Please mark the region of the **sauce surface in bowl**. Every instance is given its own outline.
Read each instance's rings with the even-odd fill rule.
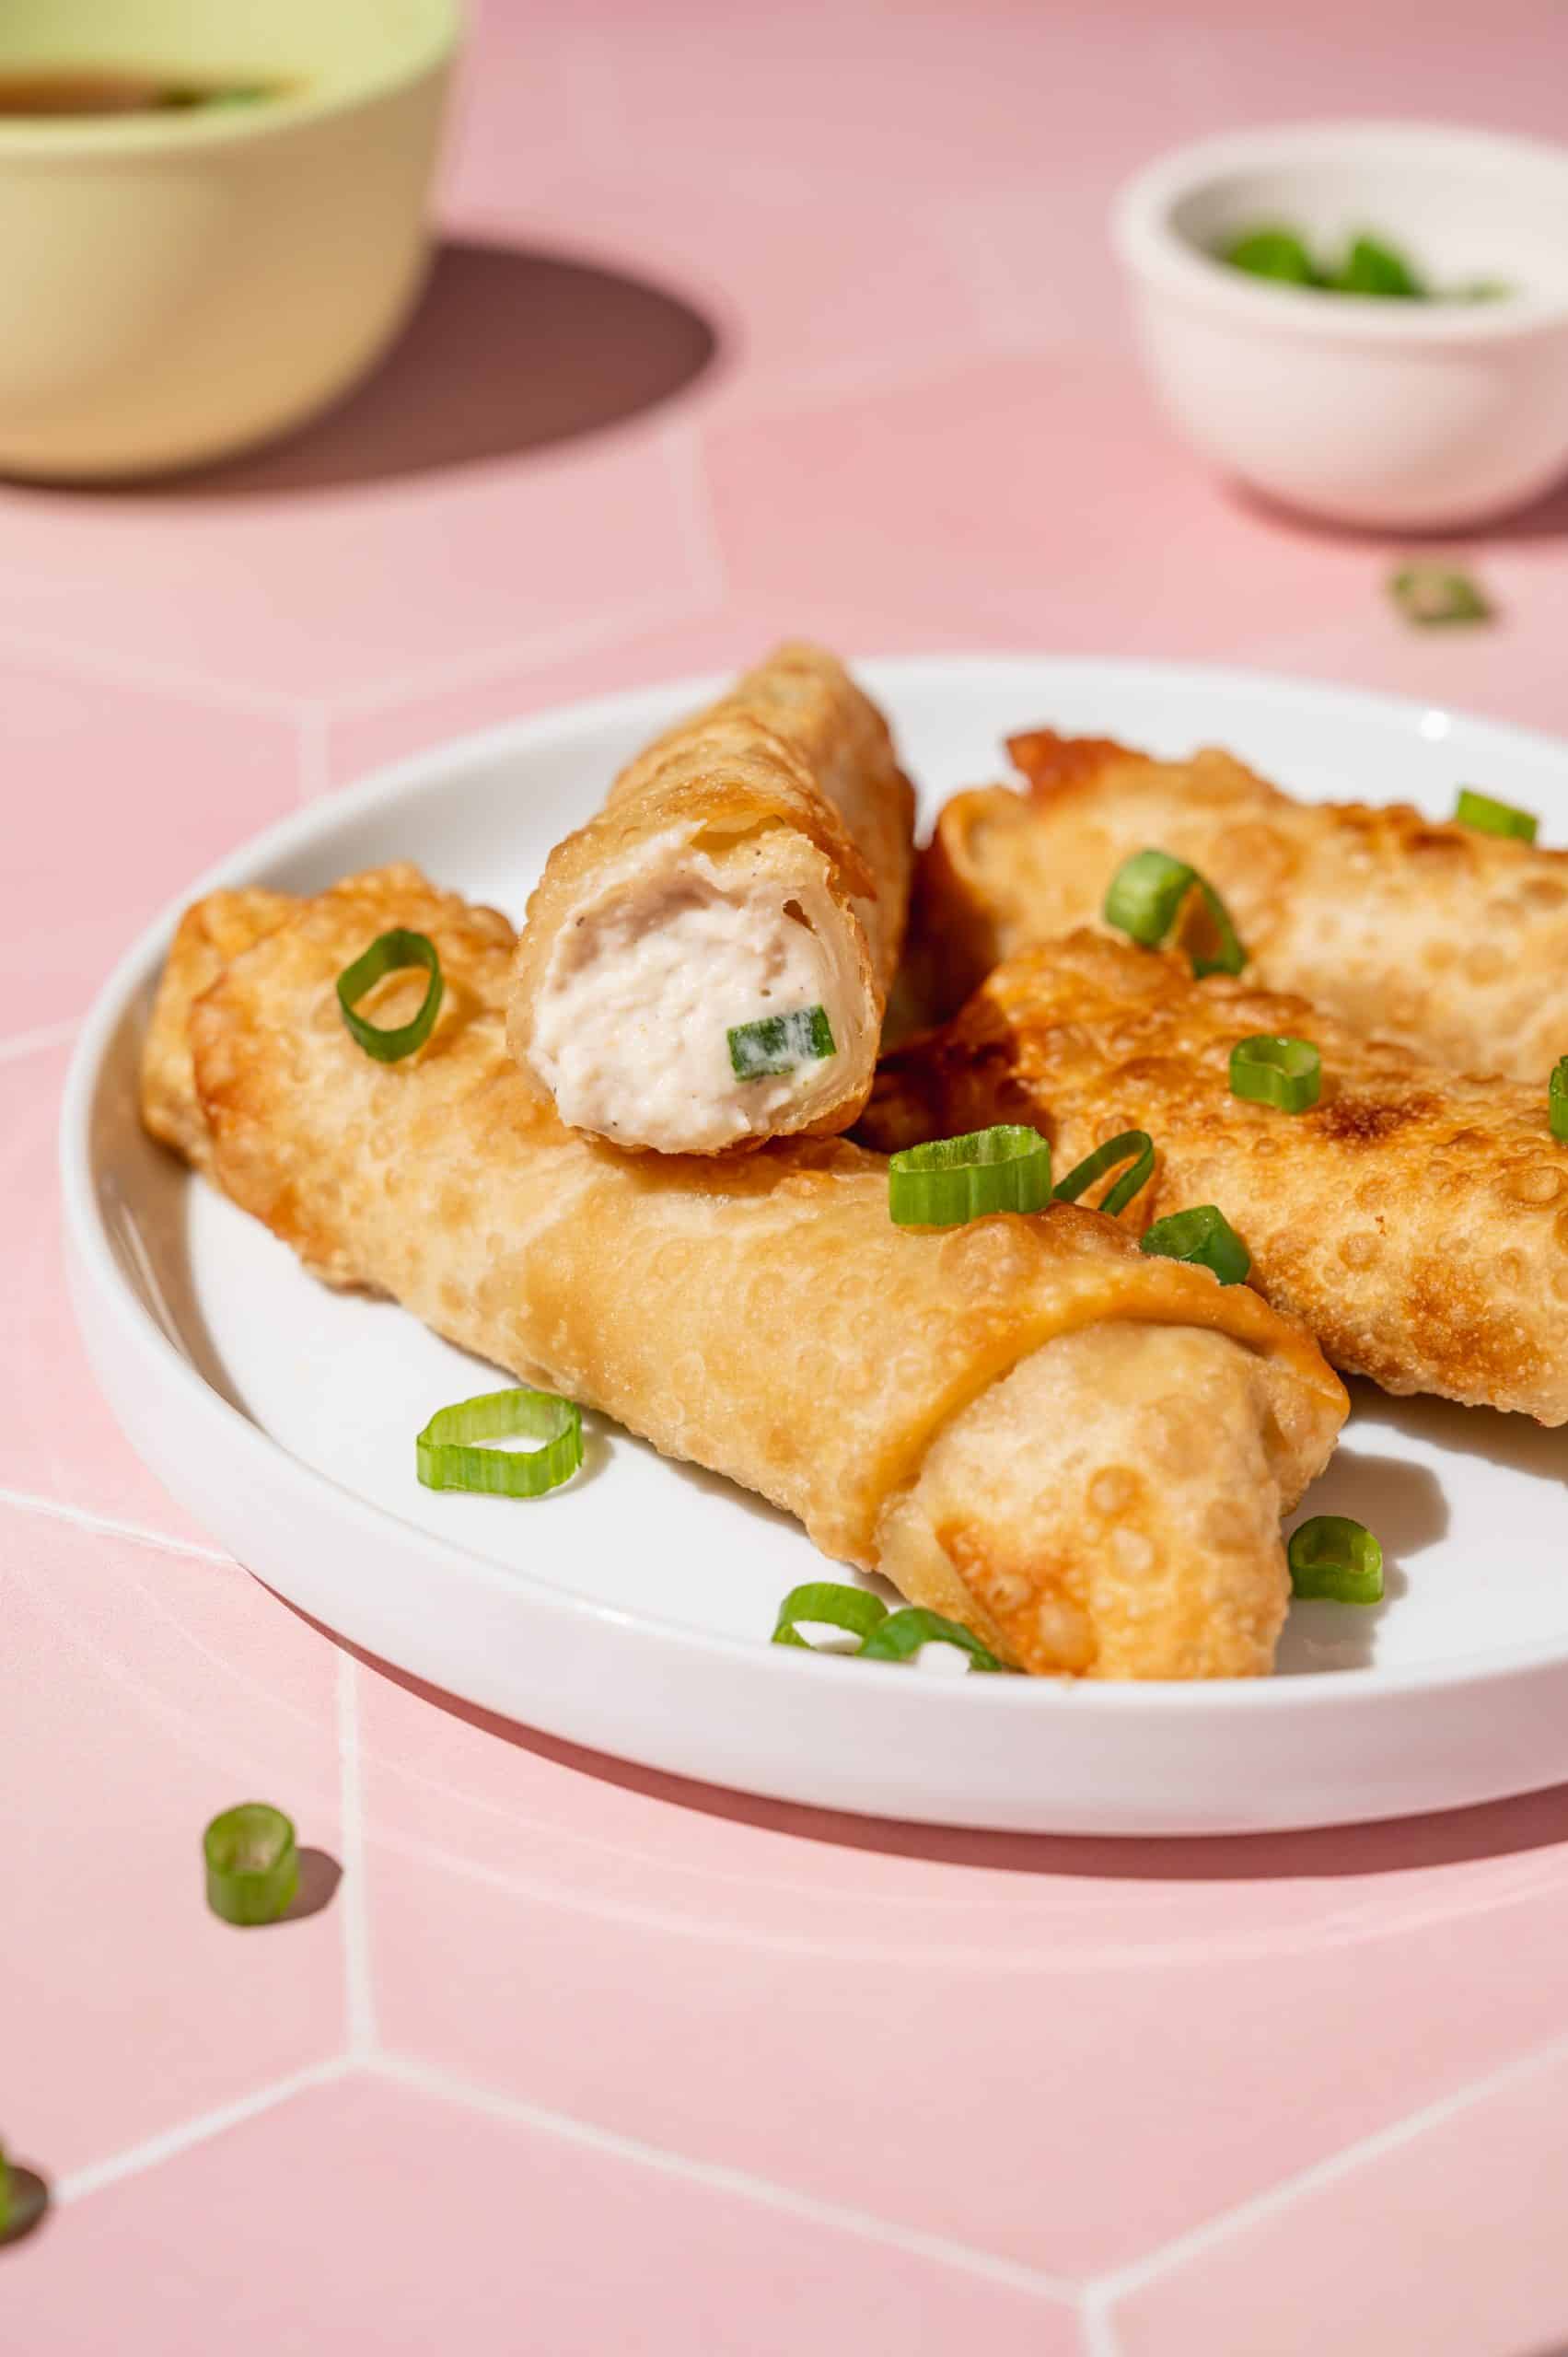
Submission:
[[[284,95],[285,85],[231,77],[203,81],[177,75],[108,65],[0,73],[0,119],[100,117],[183,110],[252,102]]]

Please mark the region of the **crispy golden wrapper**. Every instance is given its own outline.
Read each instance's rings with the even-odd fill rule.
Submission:
[[[1019,1666],[1113,1678],[1243,1675],[1268,1669],[1289,1594],[1277,1520],[1327,1458],[1345,1411],[1344,1392],[1307,1337],[1245,1287],[1221,1288],[1207,1272],[1144,1258],[1114,1222],[1066,1206],[932,1236],[891,1225],[884,1162],[843,1141],[786,1144],[729,1160],[622,1155],[563,1128],[509,1060],[503,1034],[512,943],[505,920],[434,891],[412,868],[353,877],[268,932],[273,911],[259,910],[255,943],[207,981],[213,925],[192,911],[167,974],[149,1043],[145,1115],[154,1130],[186,1153],[198,1110],[215,1179],[330,1282],[385,1292],[457,1344],[610,1415],[668,1453],[720,1471],[796,1515],[826,1552],[888,1576],[906,1596],[961,1618]],[[403,1062],[380,1064],[356,1048],[337,1008],[334,979],[371,938],[395,924],[425,933],[438,945],[447,991],[431,1039]],[[367,1008],[382,1023],[407,1019],[424,978],[392,978]],[[197,1105],[175,1103],[168,1040],[187,1030]]]
[[[839,993],[837,1053],[807,1097],[730,1144],[752,1148],[769,1134],[836,1134],[851,1125],[870,1089],[886,1003],[904,937],[912,860],[913,790],[898,763],[886,721],[833,656],[818,647],[784,644],[718,702],[669,730],[620,774],[596,817],[556,846],[528,907],[510,993],[508,1037],[513,1054],[549,1093],[535,1039],[540,1003],[563,954],[575,952],[579,928],[641,896],[645,902],[667,878],[676,899],[694,849],[702,853],[714,888],[758,891],[816,933]],[[588,1126],[633,1151],[649,1144],[630,1106]],[[695,977],[688,993],[722,1039],[726,1011],[722,981],[708,989]],[[680,1146],[719,1151],[689,1132]]]
[[[1058,1179],[1102,1142],[1131,1128],[1147,1131],[1159,1150],[1155,1177],[1121,1215],[1134,1231],[1179,1208],[1216,1202],[1251,1249],[1254,1282],[1272,1304],[1312,1329],[1331,1363],[1397,1393],[1423,1392],[1527,1413],[1553,1426],[1568,1420],[1568,1148],[1551,1136],[1544,1084],[1458,1076],[1393,1044],[1374,1041],[1308,1003],[1221,976],[1194,982],[1186,961],[1082,930],[998,967],[949,1026],[912,1041],[885,1060],[860,1134],[885,1151],[1004,1121],[1033,1124],[1052,1140]],[[1232,1095],[1228,1080],[1230,1049],[1257,1033],[1307,1039],[1322,1054],[1322,1095],[1314,1109],[1293,1115]]]
[[[1027,795],[999,786],[957,795],[945,806],[916,883],[916,932],[928,1018],[943,1018],[1005,958],[1099,919],[1106,889],[1121,861],[1144,847],[1160,848],[1197,867],[1225,900],[1249,954],[1249,977],[1267,988],[1298,992],[1344,1022],[1458,1071],[1543,1077],[1568,1047],[1568,854],[1428,819],[1408,806],[1310,805],[1295,802],[1223,751],[1202,750],[1187,762],[1159,761],[1111,742],[1036,731],[1011,738],[1008,749],[1029,783]]]

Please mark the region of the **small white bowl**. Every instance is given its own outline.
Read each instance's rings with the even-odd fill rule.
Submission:
[[[1444,126],[1353,122],[1275,128],[1203,142],[1157,160],[1124,187],[1113,206],[1113,241],[1130,277],[1141,340],[1155,383],[1179,429],[1221,470],[1286,504],[1340,523],[1401,529],[1447,529],[1476,524],[1529,503],[1568,469],[1568,150],[1525,139]],[[1350,297],[1254,278],[1213,258],[1242,230],[1272,223],[1298,227],[1313,250],[1339,251],[1357,233],[1377,234],[1409,255],[1429,284],[1503,281],[1509,294],[1488,302],[1413,302]]]

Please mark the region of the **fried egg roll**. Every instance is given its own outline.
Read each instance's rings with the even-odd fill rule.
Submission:
[[[807,645],[784,645],[711,708],[682,723],[648,749],[616,780],[597,817],[557,846],[530,900],[517,949],[507,1022],[510,1047],[569,1125],[633,1149],[708,1154],[784,1134],[832,1134],[850,1126],[870,1090],[886,1000],[904,936],[912,853],[913,790],[899,767],[885,720],[831,655]]]
[[[1321,1008],[1220,975],[1194,982],[1187,960],[1081,930],[998,967],[948,1027],[912,1041],[885,1060],[860,1134],[886,1151],[1002,1121],[1030,1123],[1051,1139],[1059,1179],[1110,1136],[1143,1129],[1158,1149],[1155,1174],[1121,1216],[1136,1232],[1174,1211],[1212,1202],[1222,1209],[1252,1253],[1252,1279],[1273,1306],[1311,1328],[1332,1364],[1396,1393],[1423,1392],[1530,1414],[1547,1425],[1568,1422],[1568,1148],[1551,1137],[1543,1084],[1458,1075],[1390,1043],[1373,1041]],[[1321,1095],[1314,1107],[1294,1115],[1231,1094],[1228,1058],[1237,1042],[1260,1034],[1309,1040],[1322,1056]]]
[[[145,1118],[184,1153],[199,1119],[211,1175],[328,1282],[388,1294],[454,1343],[608,1414],[665,1452],[725,1474],[796,1515],[827,1554],[885,1575],[906,1596],[961,1620],[1017,1666],[1110,1678],[1193,1678],[1267,1671],[1289,1595],[1278,1520],[1329,1456],[1347,1402],[1307,1335],[1244,1286],[1223,1287],[1205,1271],[1144,1257],[1111,1220],[1064,1205],[933,1235],[891,1225],[885,1163],[843,1140],[789,1143],[724,1160],[623,1155],[565,1128],[517,1072],[504,1037],[513,942],[504,919],[437,892],[402,866],[357,877],[308,901],[210,976],[215,929],[196,907],[175,941],[149,1040]],[[378,934],[395,926],[424,933],[438,947],[447,990],[434,1032],[402,1062],[373,1061],[344,1028],[334,980]],[[408,1020],[425,977],[390,977],[363,1009],[380,1025]],[[168,1044],[183,1032],[191,1060],[181,1068]],[[171,1101],[184,1068],[194,1101]]]
[[[1225,900],[1249,955],[1248,976],[1266,988],[1299,993],[1331,1016],[1454,1071],[1542,1078],[1568,1047],[1568,854],[1426,819],[1411,807],[1298,804],[1222,751],[1203,749],[1188,761],[1159,761],[1104,739],[1061,737],[1045,729],[1012,738],[1008,749],[1029,783],[1026,796],[997,787],[958,795],[943,809],[916,888],[929,1016],[945,1017],[1005,957],[1098,921],[1109,883],[1124,859],[1144,848],[1158,848],[1196,867]]]

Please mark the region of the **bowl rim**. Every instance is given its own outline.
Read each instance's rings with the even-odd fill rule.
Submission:
[[[297,92],[285,89],[258,107],[175,110],[114,116],[0,117],[0,162],[50,168],[109,157],[157,156],[276,137],[305,122],[327,120],[427,80],[448,66],[466,32],[463,0],[422,0],[423,19],[391,54],[367,42],[364,60],[320,91],[307,82]],[[0,68],[6,64],[4,48],[0,43]]]
[[[1434,122],[1350,118],[1288,123],[1209,137],[1164,153],[1123,182],[1111,201],[1110,240],[1122,264],[1134,276],[1255,329],[1350,344],[1445,345],[1497,344],[1568,327],[1568,295],[1521,294],[1494,304],[1327,302],[1318,291],[1268,281],[1226,268],[1175,231],[1170,217],[1179,202],[1219,176],[1291,159],[1397,148],[1508,168],[1556,171],[1568,188],[1568,146],[1518,134]]]

